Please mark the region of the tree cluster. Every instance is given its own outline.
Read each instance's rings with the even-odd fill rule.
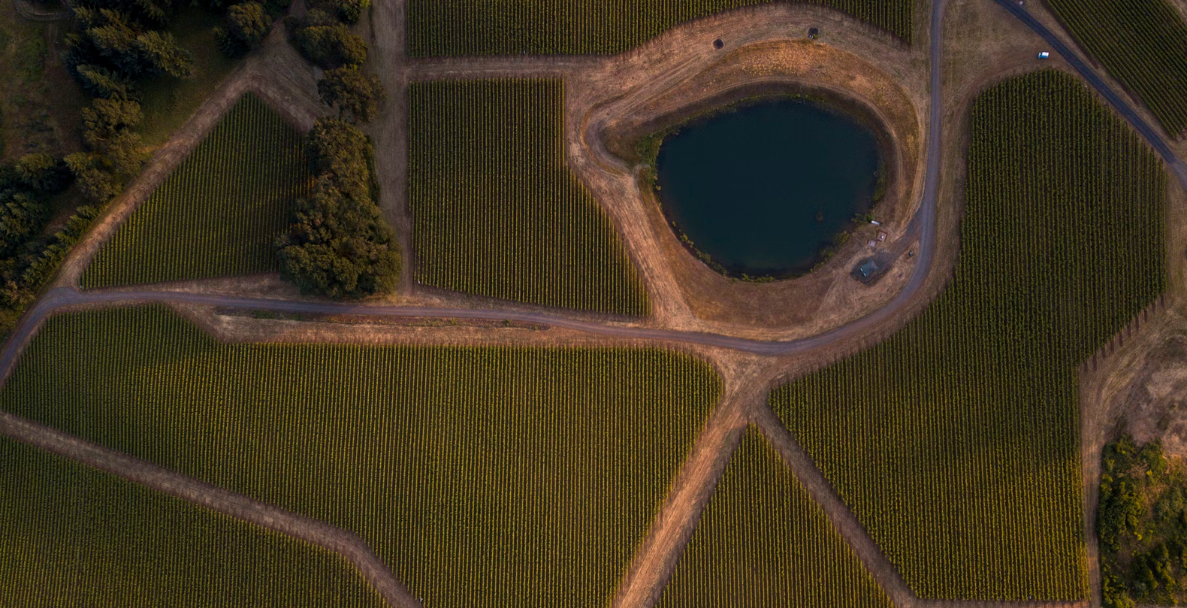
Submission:
[[[306,59],[326,70],[318,86],[319,96],[325,104],[338,110],[339,118],[356,124],[369,122],[376,118],[387,95],[377,77],[364,75],[360,68],[369,55],[368,46],[362,38],[350,32],[348,25],[357,23],[363,11],[370,7],[370,0],[312,0],[309,12],[302,18],[291,18],[287,21],[291,41]]]
[[[8,258],[21,249],[41,231],[48,216],[47,198],[61,191],[70,184],[70,173],[62,161],[45,154],[30,154],[19,159],[15,164],[0,166],[0,258]]]
[[[370,7],[370,0],[317,0],[310,3],[310,9],[303,18],[291,18],[287,21],[291,39],[298,50],[305,58],[321,68],[329,70],[342,67],[359,66],[367,60],[368,46],[362,38],[352,33],[348,26],[357,22],[362,12]]]
[[[168,24],[168,17],[173,9],[172,3],[163,1],[155,3],[150,0],[135,3],[130,11],[120,0],[75,4],[76,31],[66,37],[65,63],[80,83],[95,95],[103,97],[128,96],[132,82],[162,75],[184,78],[192,75],[193,57],[179,46],[171,34],[160,29]]]
[[[1180,468],[1172,469],[1158,441],[1138,447],[1129,436],[1122,436],[1119,440],[1106,446],[1103,454],[1100,501],[1097,516],[1097,527],[1100,540],[1103,604],[1108,608],[1131,608],[1137,604],[1178,604],[1187,598],[1187,474]]]
[[[83,193],[91,200],[97,203],[104,203],[117,193],[122,179],[135,175],[143,165],[146,156],[142,150],[140,135],[135,131],[142,119],[141,106],[135,101],[130,99],[97,97],[93,99],[90,106],[82,110],[80,125],[83,140],[89,151],[71,154],[64,159],[64,164],[72,174]]]
[[[398,280],[400,261],[393,232],[385,221],[373,197],[375,187],[371,168],[373,149],[367,137],[352,124],[337,118],[323,118],[318,120],[307,139],[307,151],[316,179],[310,196],[296,201],[287,231],[277,241],[282,274],[301,288],[302,292],[338,298],[356,298],[393,290]]]
[[[82,207],[59,232],[48,236],[43,235],[50,215],[49,199],[71,185],[72,173],[65,162],[45,154],[30,154],[12,164],[0,165],[0,327],[15,321],[16,308],[32,300],[37,290],[49,279],[60,260],[98,214],[98,208]]]
[[[378,116],[380,109],[386,98],[385,90],[377,77],[363,75],[358,67],[352,66],[326,71],[317,86],[320,98],[327,105],[338,110],[340,118],[355,123],[368,123]]]
[[[82,111],[81,134],[88,151],[70,155],[63,161],[86,196],[96,203],[104,203],[117,193],[121,182],[139,171],[145,159],[136,129],[143,118],[136,92],[137,82],[160,77],[187,78],[193,75],[193,57],[164,29],[183,0],[77,0],[71,5],[75,18],[75,31],[65,37],[64,62],[84,91],[92,97],[91,105]]]
[[[287,19],[291,42],[306,59],[326,70],[317,90],[324,103],[338,110],[338,118],[320,118],[308,136],[307,148],[316,180],[310,196],[296,201],[288,231],[277,240],[282,274],[305,292],[340,298],[357,298],[394,289],[399,278],[400,262],[393,231],[383,218],[375,201],[377,189],[373,174],[373,147],[367,136],[354,125],[371,121],[378,115],[386,93],[377,77],[363,75],[360,68],[369,55],[365,40],[350,32],[348,25],[356,23],[370,5],[368,0],[313,0],[305,17]]]
[[[210,0],[208,3],[213,10],[225,10],[224,24],[214,29],[214,35],[224,53],[229,57],[240,57],[260,45],[271,30],[275,19],[286,11],[292,0],[248,0],[228,5],[221,0]]]

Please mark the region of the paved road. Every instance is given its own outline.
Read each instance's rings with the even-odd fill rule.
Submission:
[[[1021,21],[1042,38],[1074,68],[1149,144],[1165,161],[1182,184],[1187,189],[1187,164],[1180,160],[1156,129],[1146,122],[1135,109],[1126,102],[1123,97],[1111,88],[1099,74],[1023,7],[1010,0],[993,0],[1012,15]]]
[[[906,307],[926,281],[934,260],[936,225],[936,203],[940,180],[942,120],[940,74],[942,46],[941,25],[946,0],[937,0],[932,10],[931,73],[931,110],[925,187],[920,207],[910,226],[909,234],[920,236],[919,259],[913,275],[904,289],[886,306],[852,323],[812,337],[790,341],[764,341],[707,333],[625,326],[575,319],[551,313],[426,307],[386,306],[340,303],[296,301],[156,291],[150,289],[131,291],[80,291],[69,288],[58,288],[46,293],[15,329],[0,356],[0,374],[8,372],[26,342],[43,320],[61,307],[88,304],[113,304],[137,302],[170,302],[294,313],[342,314],[379,317],[404,317],[510,321],[543,324],[624,339],[652,340],[713,346],[763,355],[785,355],[809,351],[864,332],[893,317]]]

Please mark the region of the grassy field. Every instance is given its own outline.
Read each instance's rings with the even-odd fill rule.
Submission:
[[[604,313],[645,316],[649,308],[642,282],[620,243],[616,230],[590,193],[567,167],[564,152],[564,89],[561,81],[477,81],[414,83],[410,91],[409,207],[412,217],[416,280],[426,285],[502,299]]]
[[[155,147],[165,143],[194,113],[219,86],[237,65],[237,61],[227,57],[220,49],[211,29],[224,23],[222,17],[211,11],[196,5],[184,7],[172,20],[168,30],[176,39],[179,45],[191,53],[194,59],[194,78],[180,79],[165,76],[137,85],[145,118],[140,128],[145,146]]]
[[[1172,138],[1183,136],[1187,130],[1187,25],[1179,12],[1165,0],[1049,0],[1048,4],[1079,43],[1130,91],[1148,107]]]
[[[234,608],[246,606],[264,606],[381,608],[383,602],[349,564],[335,554],[233,519],[13,441],[0,436],[0,594],[0,607],[103,606]]]
[[[757,431],[750,430],[736,450],[657,607],[662,608],[731,608],[737,606],[795,606],[801,608],[891,608],[891,603],[823,512]]]
[[[885,343],[775,391],[770,403],[918,595],[925,598],[1075,600],[1086,596],[1076,367],[1164,290],[1164,172],[1154,155],[1074,78],[1058,72],[1042,72],[1002,83],[981,95],[974,104],[965,215],[961,229],[961,255],[954,280],[922,315]]]
[[[732,9],[769,3],[773,0],[509,0],[498,2],[483,0],[409,0],[407,10],[410,55],[416,57],[434,56],[548,54],[617,54],[635,47],[679,24]],[[910,44],[912,38],[913,0],[808,0],[807,3],[832,7],[886,30]]]
[[[64,28],[30,21],[21,17],[12,2],[2,2],[0,6],[0,81],[6,84],[0,88],[0,161],[11,161],[29,153],[48,153],[54,155],[65,155],[80,149],[81,143],[76,124],[81,109],[87,100],[60,62],[52,54],[47,40],[60,35]]]
[[[304,138],[263,101],[248,93],[194,151],[128,219],[103,246],[80,280],[84,288],[91,288],[271,272],[279,270],[273,241],[286,228],[289,203],[306,192],[312,182],[304,152]]]
[[[706,364],[686,356],[657,350],[566,350],[268,345],[234,345],[217,342],[162,308],[140,308],[78,313],[51,319],[25,353],[0,396],[3,409],[257,499],[337,525],[360,535],[417,597],[436,607],[604,606],[662,500],[680,462],[720,394],[720,380]]]

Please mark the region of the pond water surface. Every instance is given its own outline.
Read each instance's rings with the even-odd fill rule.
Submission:
[[[781,277],[802,274],[817,264],[835,236],[851,227],[854,216],[867,213],[873,205],[880,163],[880,148],[873,132],[854,118],[799,99],[766,100],[690,123],[666,138],[657,157],[658,193],[668,217],[700,250],[734,274]]]

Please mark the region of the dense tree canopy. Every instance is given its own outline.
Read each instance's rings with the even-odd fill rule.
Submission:
[[[177,9],[186,4],[186,0],[74,0],[74,5],[79,8],[95,10],[105,9],[119,11],[137,24],[145,27],[157,29],[167,27],[170,19]]]
[[[273,22],[272,16],[264,5],[258,2],[250,1],[231,6],[227,11],[226,25],[221,28],[216,28],[215,35],[223,51],[229,56],[234,57],[242,55],[261,43],[271,29]]]
[[[70,183],[70,174],[64,162],[46,154],[29,154],[10,165],[0,166],[0,258],[9,257],[27,242],[39,235],[48,217],[48,209],[44,199],[65,189]]]
[[[85,153],[79,152],[67,156],[64,160],[80,189],[87,198],[96,203],[105,203],[117,194],[119,189],[111,174],[102,169],[102,162],[98,159]]]
[[[307,198],[296,201],[288,231],[278,239],[279,256],[283,275],[306,292],[338,298],[356,298],[393,290],[398,280],[400,263],[394,235],[371,196],[370,143],[362,132],[347,122],[332,118],[321,118],[309,133],[307,148],[316,181],[312,194]]]
[[[318,83],[318,91],[321,99],[325,104],[338,109],[340,118],[356,122],[368,123],[377,116],[386,94],[378,78],[374,76],[369,77],[362,74],[358,67],[352,66],[327,71]]]
[[[23,244],[40,230],[46,218],[47,210],[45,205],[27,193],[16,191],[0,192],[0,256],[10,256],[16,248]]]
[[[132,85],[127,79],[117,72],[98,66],[86,64],[75,65],[75,74],[82,87],[89,95],[106,99],[126,99],[131,95]]]
[[[311,4],[316,8],[323,10],[334,15],[341,21],[348,24],[356,24],[360,19],[363,11],[367,10],[371,4],[370,0],[319,0]]]
[[[347,26],[341,23],[331,14],[319,9],[313,9],[308,12],[305,17],[292,23],[292,38],[298,50],[306,59],[327,70],[345,66],[357,66],[365,62],[368,54],[368,48],[364,40],[351,32]]]
[[[91,73],[100,67],[117,73],[125,80],[138,80],[163,74],[181,78],[192,76],[193,57],[178,45],[171,34],[146,28],[123,12],[114,9],[77,7],[74,11],[78,24],[78,31],[66,37],[66,63],[84,86],[95,86],[79,74],[79,66],[87,66]]]
[[[26,189],[38,195],[47,195],[59,192],[70,184],[70,172],[63,161],[43,153],[36,153],[24,156],[15,163],[13,170],[17,183]]]
[[[106,99],[98,98],[93,101],[91,106],[82,110],[82,133],[84,142],[94,151],[103,155],[110,163],[116,173],[130,175],[139,170],[144,161],[144,156],[140,148],[140,135],[134,131],[142,119],[141,106],[135,101],[120,99]]]

